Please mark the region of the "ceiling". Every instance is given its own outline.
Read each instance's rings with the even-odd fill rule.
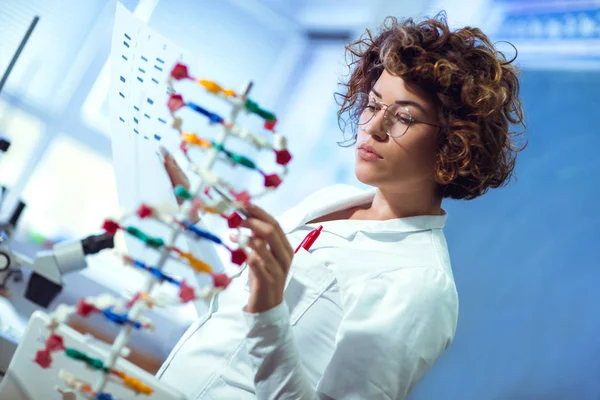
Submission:
[[[277,0],[253,0],[257,3],[298,25],[302,29],[308,32],[330,33],[341,32],[357,33],[367,28],[377,27],[387,15],[404,16],[419,15],[434,1],[426,0],[402,1],[398,0],[373,0],[369,1],[361,0],[291,0],[287,1]]]

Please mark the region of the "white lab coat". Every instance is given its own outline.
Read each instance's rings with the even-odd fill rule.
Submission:
[[[322,223],[323,231],[309,251],[302,250],[294,256],[289,283],[286,287],[284,303],[262,314],[248,314],[241,310],[248,300],[247,272],[244,268],[233,281],[230,287],[213,300],[208,313],[189,328],[159,371],[158,376],[193,399],[402,399],[449,345],[454,337],[458,312],[458,300],[443,230],[446,215],[413,217],[383,221],[338,220]],[[294,248],[315,225],[304,225],[308,221],[331,212],[370,202],[375,190],[362,191],[348,185],[336,185],[317,192],[277,219]]]

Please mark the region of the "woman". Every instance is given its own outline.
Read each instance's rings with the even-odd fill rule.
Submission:
[[[340,184],[312,195],[276,220],[254,205],[244,226],[253,232],[247,265],[228,288],[212,301],[208,315],[195,323],[184,335],[157,375],[193,399],[402,399],[453,341],[459,306],[443,229],[446,216],[441,206],[442,198],[473,199],[508,182],[512,174],[518,150],[508,124],[523,124],[516,71],[479,29],[467,28],[450,31],[443,14],[419,23],[387,19],[379,35],[372,37],[370,33],[346,48],[352,57],[351,71],[338,115],[348,112],[355,128],[352,141],[357,150],[355,172],[358,180],[374,188],[365,192]],[[322,233],[310,250],[293,251],[309,231],[322,224]],[[165,159],[173,184],[188,182],[171,158]]]

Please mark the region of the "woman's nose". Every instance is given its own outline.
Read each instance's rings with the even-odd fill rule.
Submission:
[[[387,135],[384,129],[383,124],[383,116],[384,112],[382,110],[373,116],[373,117],[366,125],[364,129],[366,133],[374,137],[375,140],[379,141],[383,141],[387,139]]]

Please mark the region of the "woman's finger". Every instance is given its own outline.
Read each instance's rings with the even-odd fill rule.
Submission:
[[[253,216],[262,220],[266,222],[272,223],[274,225],[278,225],[277,221],[267,212],[261,208],[254,204],[250,203],[246,208],[249,213]]]
[[[277,277],[283,275],[284,271],[281,264],[276,260],[271,251],[268,247],[266,242],[262,239],[254,237],[248,241],[248,246],[254,250],[255,254],[259,256],[262,260],[267,270],[273,277]]]
[[[287,240],[286,235],[281,234],[270,224],[264,221],[252,217],[242,221],[242,226],[251,229],[255,235],[265,240],[269,245],[274,257],[278,260],[281,265],[289,265],[294,252],[286,246]]]
[[[275,281],[275,279],[268,269],[265,262],[259,255],[255,253],[251,253],[248,257],[247,262],[248,265],[256,276],[259,279],[260,283],[264,283],[272,285]]]
[[[253,204],[249,204],[247,209],[251,216],[266,222],[274,227],[281,236],[285,238],[285,234],[276,219],[267,212],[261,208]],[[286,237],[285,242],[289,251],[293,253],[293,249]]]
[[[161,147],[161,152],[163,156],[164,160],[164,165],[173,187],[180,185],[189,190],[190,185],[189,181],[186,175],[180,167],[176,161],[167,150],[163,147]]]

